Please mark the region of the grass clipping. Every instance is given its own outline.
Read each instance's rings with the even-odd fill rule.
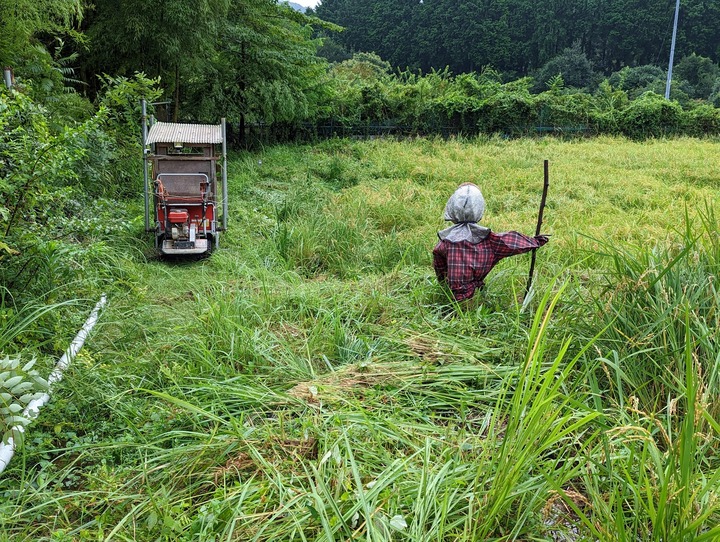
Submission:
[[[298,383],[287,392],[291,397],[303,400],[309,404],[331,403],[340,401],[348,397],[362,397],[366,390],[378,385],[391,385],[400,381],[402,377],[407,375],[407,366],[403,364],[386,363],[378,364],[371,362],[361,362],[356,364],[347,365],[311,381]]]

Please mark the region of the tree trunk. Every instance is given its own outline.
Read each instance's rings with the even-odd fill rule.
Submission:
[[[247,143],[246,132],[245,104],[246,102],[245,94],[246,88],[245,75],[242,74],[239,82],[240,94],[240,108],[239,137],[241,149],[245,147]],[[246,43],[244,40],[241,44],[241,62],[244,68],[246,64]]]
[[[180,97],[180,72],[179,61],[175,68],[175,80],[174,99],[173,122],[177,122],[178,120],[179,105]]]

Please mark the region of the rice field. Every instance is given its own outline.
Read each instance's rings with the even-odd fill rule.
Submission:
[[[715,213],[720,197],[720,141],[679,139],[640,142],[608,138],[566,141],[549,138],[529,140],[331,140],[312,145],[287,145],[232,156],[230,163],[230,229],[211,258],[193,262],[158,261],[140,224],[114,246],[110,265],[94,275],[110,301],[93,333],[0,480],[0,541],[148,540],[187,541],[328,541],[629,540],[681,541],[720,540],[720,298],[716,278],[720,265],[720,241]],[[543,231],[552,235],[550,243],[538,251],[533,300],[522,310],[530,258],[526,254],[502,261],[472,301],[458,306],[435,278],[430,259],[446,199],[462,181],[479,184],[489,207],[482,223],[494,229],[534,233],[546,158],[550,164],[550,187]],[[129,206],[141,216],[141,193]]]

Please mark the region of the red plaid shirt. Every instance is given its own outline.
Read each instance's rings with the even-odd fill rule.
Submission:
[[[455,243],[441,240],[433,250],[433,265],[439,281],[447,283],[457,301],[471,298],[474,294],[476,289],[482,289],[484,285],[484,279],[501,259],[510,256],[527,252],[535,248],[543,246],[549,239],[545,236],[530,237],[515,231],[501,233],[491,233],[479,243],[473,244],[467,241],[462,241]]]

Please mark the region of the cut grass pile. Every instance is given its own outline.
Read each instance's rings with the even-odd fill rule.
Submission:
[[[719,143],[686,139],[642,143],[603,138],[583,141],[529,140],[324,142],[315,146],[281,146],[232,157],[230,177],[230,228],[213,257],[199,262],[161,262],[134,252],[117,257],[119,284],[108,281],[110,303],[94,334],[33,427],[23,449],[0,480],[0,540],[583,540],[714,540],[720,536],[719,463],[718,296],[715,281],[720,261],[714,208],[720,197]],[[529,257],[510,258],[499,265],[472,303],[457,308],[433,276],[430,256],[447,198],[462,181],[479,183],[489,206],[484,222],[495,230],[533,231],[540,197],[543,159],[550,160],[550,191],[544,229],[553,239],[538,254],[536,296],[528,312],[521,311]],[[150,247],[140,231],[131,243]]]

